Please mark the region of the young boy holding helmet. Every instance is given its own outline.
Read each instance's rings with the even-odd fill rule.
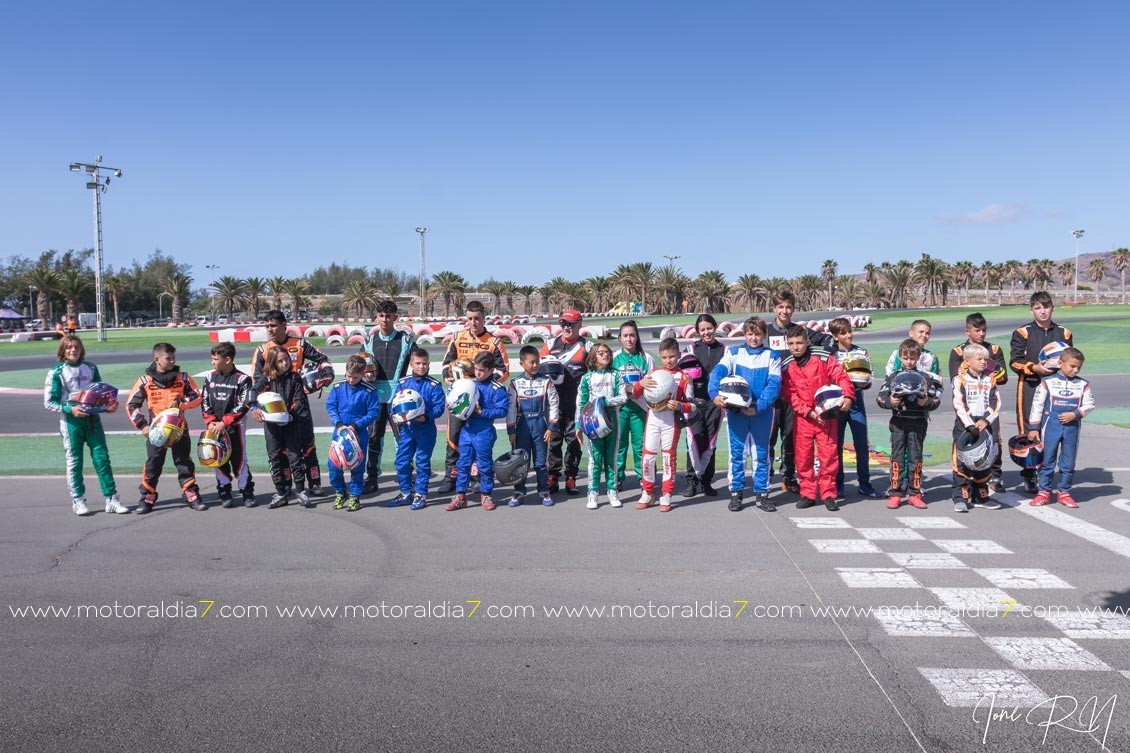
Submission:
[[[444,413],[445,399],[441,383],[429,375],[429,356],[426,350],[413,345],[409,360],[411,373],[400,380],[390,403],[391,420],[397,429],[397,447],[395,466],[400,491],[399,495],[388,503],[389,508],[409,504],[412,511],[425,508],[431,471],[431,460],[437,437],[436,420]],[[412,484],[413,463],[415,467],[415,489]]]
[[[767,329],[765,322],[758,317],[751,317],[742,324],[746,344],[727,347],[719,362],[711,371],[707,392],[714,405],[725,412],[727,418],[730,462],[729,480],[730,498],[728,509],[735,512],[742,510],[745,485],[745,455],[750,454],[753,459],[753,487],[755,507],[767,513],[777,509],[769,500],[769,441],[774,418],[774,405],[781,390],[781,360],[777,352],[764,345]]]
[[[891,476],[887,507],[895,510],[902,504],[902,495],[906,494],[910,505],[919,509],[927,509],[921,492],[922,470],[922,450],[928,428],[929,412],[939,407],[942,393],[942,383],[933,375],[918,369],[918,362],[923,346],[916,340],[908,338],[898,346],[899,369],[887,376],[876,397],[878,406],[893,413],[890,420],[891,442],[890,460]]]
[[[952,381],[952,401],[955,414],[953,462],[953,499],[956,512],[968,512],[971,505],[1000,510],[1001,504],[991,499],[989,484],[992,474],[992,466],[1000,451],[996,438],[999,434],[998,423],[1001,400],[993,374],[986,369],[989,353],[987,347],[971,342],[963,348],[963,367]]]

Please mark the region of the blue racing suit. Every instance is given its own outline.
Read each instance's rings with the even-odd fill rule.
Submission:
[[[365,470],[365,458],[369,441],[368,426],[376,420],[380,413],[381,407],[376,389],[371,383],[363,381],[351,386],[348,381],[341,381],[333,385],[326,400],[326,408],[328,416],[336,429],[339,425],[350,426],[354,429],[360,446],[362,461],[359,466],[351,471],[349,490],[350,496],[358,496],[362,495]],[[343,470],[330,463],[329,468],[329,477],[332,488],[339,493],[345,493],[345,483]]]
[[[711,400],[717,397],[721,380],[728,376],[740,376],[748,382],[757,415],[748,416],[737,410],[726,409],[729,440],[730,467],[729,486],[731,492],[742,493],[745,487],[745,456],[748,452],[754,459],[753,484],[755,494],[769,491],[769,462],[770,439],[774,416],[774,404],[781,390],[781,358],[777,352],[767,347],[752,348],[745,344],[728,346],[721,359],[711,372],[708,387],[708,394]]]
[[[507,390],[498,381],[487,382],[477,382],[479,413],[474,413],[466,420],[460,433],[456,485],[456,493],[464,494],[469,486],[471,466],[477,464],[481,494],[487,497],[492,493],[494,484],[493,463],[493,446],[497,435],[493,421],[507,417],[510,402]]]
[[[837,439],[840,452],[840,467],[836,476],[836,484],[837,496],[843,496],[845,475],[843,458],[844,442],[847,429],[850,429],[856,456],[857,482],[861,490],[871,490],[870,475],[870,456],[865,400],[858,393],[871,387],[870,379],[865,383],[852,381],[857,393],[857,399],[853,401],[848,414],[840,413],[838,417],[838,432]],[[870,360],[869,351],[859,346],[854,346],[849,350],[835,349],[834,354],[841,365],[847,360],[855,358],[865,358]]]
[[[538,494],[547,493],[549,489],[547,464],[548,443],[545,439],[545,431],[559,432],[560,404],[556,388],[547,376],[536,375],[531,378],[523,374],[511,377],[509,385],[509,404],[507,416],[507,432],[513,439],[513,447],[528,452],[536,475]],[[524,477],[515,484],[515,492],[525,495],[526,485]]]
[[[1043,379],[1035,391],[1029,416],[1029,430],[1039,430],[1043,445],[1043,462],[1039,469],[1038,488],[1042,491],[1051,491],[1057,460],[1061,478],[1056,491],[1067,492],[1071,490],[1082,418],[1096,406],[1089,382],[1079,376],[1069,379],[1055,373]],[[1075,417],[1069,424],[1060,423],[1059,416],[1066,413],[1074,413]]]
[[[400,380],[396,390],[411,389],[417,391],[424,399],[425,415],[411,421],[399,424],[395,467],[401,494],[406,495],[413,493],[413,459],[416,472],[415,493],[426,496],[431,473],[431,460],[437,437],[436,419],[443,414],[445,407],[445,396],[440,382],[431,376],[419,377],[411,375]]]

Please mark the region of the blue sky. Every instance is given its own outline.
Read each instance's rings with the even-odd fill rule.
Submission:
[[[106,262],[118,267],[159,248],[193,262],[196,281],[207,285],[206,264],[221,264],[220,274],[297,276],[331,260],[418,272],[418,225],[427,225],[428,271],[454,270],[475,282],[491,277],[535,284],[558,274],[575,279],[608,272],[618,263],[677,256],[690,275],[709,268],[785,276],[817,271],[823,258],[837,258],[842,272],[927,252],[949,261],[1070,256],[1071,230],[1085,227],[1084,253],[1130,244],[1128,5],[1113,3],[467,3],[229,3],[153,4],[65,2],[12,5],[0,26],[0,72],[4,101],[3,256],[92,245],[90,195],[66,165],[100,155],[124,172],[104,201]]]

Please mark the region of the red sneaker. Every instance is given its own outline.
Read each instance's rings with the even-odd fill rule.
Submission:
[[[1070,508],[1077,509],[1079,506],[1069,492],[1060,491],[1056,494],[1058,503]]]
[[[920,509],[927,509],[927,503],[925,502],[920,494],[908,495],[908,503],[913,507]]]
[[[448,511],[455,511],[467,507],[467,500],[465,494],[459,494],[444,508]]]
[[[902,499],[900,495],[889,495],[888,500],[886,506],[889,509],[898,509],[902,503]]]
[[[1036,496],[1029,503],[1030,506],[1042,506],[1050,504],[1052,500],[1050,491],[1039,491]]]
[[[489,511],[494,510],[496,506],[491,496],[485,494],[481,496],[481,505],[484,510]]]

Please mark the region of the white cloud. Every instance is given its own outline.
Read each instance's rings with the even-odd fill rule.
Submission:
[[[1020,219],[1025,213],[1025,206],[1013,204],[990,203],[981,209],[959,216],[939,215],[938,219],[947,224],[954,225],[983,224],[996,224],[1014,222]]]

